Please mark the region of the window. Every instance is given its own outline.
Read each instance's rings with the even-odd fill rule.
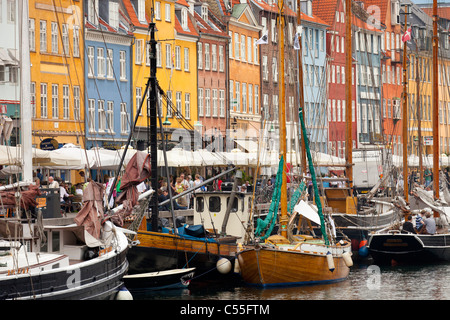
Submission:
[[[229,82],[229,92],[230,110],[233,110],[234,112],[234,106],[235,104],[233,100],[234,100],[234,82],[235,81],[231,80]]]
[[[263,56],[262,59],[262,67],[263,79],[264,81],[268,81],[268,67],[267,63],[268,58],[267,56]]]
[[[125,80],[127,79],[126,72],[126,52],[124,51],[120,51],[120,80]]]
[[[160,42],[159,41],[156,45],[156,63],[157,67],[162,67],[162,47]]]
[[[47,52],[47,32],[46,25],[47,27],[47,22],[43,20],[40,20],[40,52]]]
[[[217,117],[218,115],[218,102],[217,89],[212,89],[212,115],[213,117]]]
[[[171,5],[169,4],[165,4],[165,20],[166,22],[170,22],[171,20]]]
[[[273,82],[277,82],[278,80],[278,73],[277,62],[277,58],[275,57],[273,57],[272,66],[272,76],[273,76],[272,78]]]
[[[248,84],[248,109],[249,113],[253,113],[253,86],[252,84]]]
[[[100,47],[98,48],[97,49],[97,76],[102,78],[105,77],[105,61],[104,52],[104,48]]]
[[[199,41],[197,49],[198,51],[198,55],[197,53],[198,59],[198,69],[203,69],[203,60],[202,43],[200,42]]]
[[[246,113],[247,111],[247,85],[246,83],[242,83],[242,112]]]
[[[276,43],[277,41],[276,25],[276,21],[275,19],[271,19],[271,38],[272,42]]]
[[[167,94],[167,115],[168,117],[172,117],[172,106],[171,108],[172,102],[172,91],[168,90],[166,96]]]
[[[80,30],[79,26],[74,26],[73,29],[73,56],[75,57],[79,57],[80,55]]]
[[[212,69],[213,71],[217,71],[217,46],[214,44],[212,44],[211,49],[211,53]]]
[[[88,49],[88,75],[89,77],[93,77],[94,73],[94,47],[89,46]]]
[[[121,109],[120,113],[121,125],[121,134],[127,134],[128,129],[127,112],[127,107],[126,103],[121,103],[120,105]]]
[[[142,99],[142,88],[140,87],[136,87],[136,103],[135,107],[136,109],[136,113],[137,113],[141,105]],[[139,113],[139,116],[142,116],[142,108]]]
[[[188,17],[187,8],[182,8],[181,13],[181,21],[182,29],[186,31],[188,31]]]
[[[190,70],[189,57],[189,48],[184,48],[184,71],[188,71]]]
[[[203,20],[208,21],[208,8],[206,4],[202,4],[201,11],[201,16]]]
[[[7,5],[7,22],[10,23],[15,23],[16,17],[16,0],[8,0]]]
[[[225,91],[223,90],[219,90],[219,103],[220,117],[225,117]]]
[[[80,87],[78,86],[74,86],[73,88],[74,106],[74,118],[75,120],[79,120],[81,119],[80,108]]]
[[[220,212],[221,208],[221,198],[217,196],[213,196],[209,198],[209,211],[212,212]]]
[[[29,19],[29,43],[30,51],[35,51],[35,19]]]
[[[139,65],[143,64],[142,63],[142,58],[143,40],[141,39],[137,39],[135,43],[135,63]]]
[[[36,116],[36,84],[35,82],[31,82],[30,87],[31,104],[32,110],[32,117],[35,118]]]
[[[199,88],[198,91],[198,114],[199,116],[203,116],[204,107],[203,104],[203,88]]]
[[[98,0],[88,0],[88,20],[92,23],[96,25],[98,24],[98,13],[99,7]]]
[[[234,37],[235,41],[234,46],[234,57],[235,59],[239,59],[239,49],[240,51],[239,42],[239,35],[238,33],[234,33]]]
[[[205,89],[205,116],[210,116],[211,114],[210,97],[210,89]]]
[[[176,94],[176,103],[177,117],[181,117],[182,115],[182,107],[181,96],[182,96],[180,91],[177,91]]]
[[[181,47],[179,46],[175,46],[175,69],[180,70],[181,70]]]
[[[205,43],[205,70],[210,70],[210,59],[209,44]]]
[[[110,133],[113,133],[114,131],[114,102],[112,101],[108,101],[107,104],[107,115],[106,113],[107,128]]]
[[[171,69],[172,67],[171,45],[172,44],[166,44],[166,68]]]
[[[141,21],[145,21],[145,0],[138,0],[138,20]]]
[[[63,54],[65,55],[69,55],[69,29],[68,24],[62,24],[62,36]]]
[[[105,101],[103,100],[98,100],[98,131],[101,132],[105,132],[106,126],[106,120]]]
[[[254,104],[255,114],[259,114],[259,87],[260,86],[256,85],[254,87],[254,100],[255,98],[254,102],[255,102]]]
[[[252,39],[251,37],[247,37],[247,61],[248,63],[252,63]]]
[[[222,72],[224,71],[224,48],[223,46],[219,46],[219,71]]]
[[[109,49],[108,47],[107,52],[107,78],[109,79],[113,79],[114,75],[113,68],[113,49]]]
[[[229,31],[230,42],[229,45],[229,57],[232,58],[233,58],[233,32],[231,31]]]
[[[88,102],[88,124],[90,134],[95,132],[95,100],[93,99],[89,99]]]
[[[67,85],[63,85],[63,119],[68,119],[70,118],[69,111],[70,113],[69,104],[69,86]]]
[[[246,61],[246,47],[245,49],[246,43],[246,37],[245,35],[241,35],[240,50],[241,61]]]
[[[58,52],[58,27],[56,22],[51,22],[51,52],[57,54]]]
[[[185,93],[185,117],[186,119],[190,119],[190,93]]]
[[[56,119],[57,118],[59,117],[58,94],[58,85],[56,84],[52,84],[52,118]]]
[[[236,93],[236,110],[234,111],[240,112],[241,108],[240,107],[241,102],[240,89],[240,83],[238,82],[237,81],[235,85],[236,89],[235,87]]]
[[[161,20],[161,3],[158,1],[156,1],[155,4],[154,12],[154,16],[156,20]]]
[[[109,4],[109,22],[110,26],[116,29],[118,29],[119,25],[119,4],[115,2],[110,1]]]

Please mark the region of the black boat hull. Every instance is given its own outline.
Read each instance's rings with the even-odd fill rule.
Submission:
[[[386,233],[384,234],[375,234],[370,236],[368,242],[369,251],[375,263],[382,264],[390,264],[393,260],[399,263],[424,263],[444,261],[450,261],[450,234],[445,234],[427,235],[392,233]]]
[[[104,300],[113,299],[123,284],[123,277],[126,273],[129,265],[126,256],[127,249],[109,258],[93,263],[87,263],[77,268],[63,268],[58,272],[46,272],[36,275],[32,275],[24,274],[17,277],[11,275],[11,279],[2,279],[0,283],[0,299],[3,300],[72,300]]]
[[[142,274],[128,275],[124,276],[124,281],[126,288],[132,291],[135,289],[156,290],[175,289],[186,288],[189,284],[193,277],[195,272],[195,268],[188,268],[186,269],[179,269],[155,272]]]

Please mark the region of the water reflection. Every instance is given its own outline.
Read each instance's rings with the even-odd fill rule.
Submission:
[[[288,300],[423,300],[445,300],[450,299],[450,263],[427,266],[379,266],[355,265],[350,272],[348,279],[334,284],[293,287],[262,288],[244,285],[240,286],[192,286],[188,289],[178,290],[155,291],[133,295],[135,300],[157,300],[166,299],[189,300]]]

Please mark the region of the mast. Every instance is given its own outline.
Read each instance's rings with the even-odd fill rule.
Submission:
[[[351,11],[352,1],[350,0],[345,0],[346,20],[346,85],[346,152],[346,156],[347,170],[346,174],[349,181],[349,185],[351,194],[353,197],[353,171],[352,162],[353,164],[352,155],[353,142],[352,135],[352,87],[351,83],[352,79],[352,15]]]
[[[433,187],[435,199],[439,199],[439,129],[438,96],[438,37],[437,33],[438,27],[437,0],[433,0],[433,61],[433,72],[432,87],[433,109],[433,120],[432,118],[433,129]]]
[[[422,116],[421,101],[419,93],[419,87],[420,79],[419,72],[418,53],[418,49],[416,44],[416,87],[417,97],[416,102],[417,108],[418,130],[418,143],[419,165],[419,179],[420,185],[423,185],[423,161],[422,156],[423,152],[422,147],[421,121]]]
[[[32,134],[31,130],[32,126],[32,120],[30,88],[31,79],[30,72],[30,56],[28,30],[28,0],[21,0],[19,3],[19,9],[18,13],[19,19],[20,49],[20,98],[21,104],[20,108],[21,128],[21,136],[23,171],[23,175],[22,180],[28,182],[32,182]]]
[[[286,165],[286,123],[285,100],[284,57],[285,59],[284,48],[284,26],[285,22],[284,13],[284,0],[281,0],[279,8],[279,17],[278,21],[279,25],[278,28],[280,37],[279,41],[280,47],[279,79],[280,87],[279,104],[280,108],[279,113],[280,137],[280,157],[283,157],[284,161],[282,177],[281,194],[280,200],[281,204],[281,215],[280,219],[281,233],[282,237],[287,237],[287,224],[288,220],[287,213],[287,188]]]
[[[403,118],[402,125],[402,133],[403,153],[402,151],[403,157],[403,167],[404,195],[405,201],[409,202],[408,178],[407,180],[408,174],[408,170],[407,161],[408,155],[407,150],[408,136],[407,127],[408,129],[407,94],[407,75],[406,70],[407,70],[406,66],[407,56],[407,43],[406,40],[403,44],[403,95],[402,118]],[[405,22],[404,27],[406,32],[407,24],[408,7],[406,4],[405,9]]]

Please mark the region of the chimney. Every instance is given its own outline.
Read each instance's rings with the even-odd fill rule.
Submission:
[[[189,5],[189,11],[191,15],[194,15],[194,3],[196,3],[192,0],[187,0],[187,1]]]

